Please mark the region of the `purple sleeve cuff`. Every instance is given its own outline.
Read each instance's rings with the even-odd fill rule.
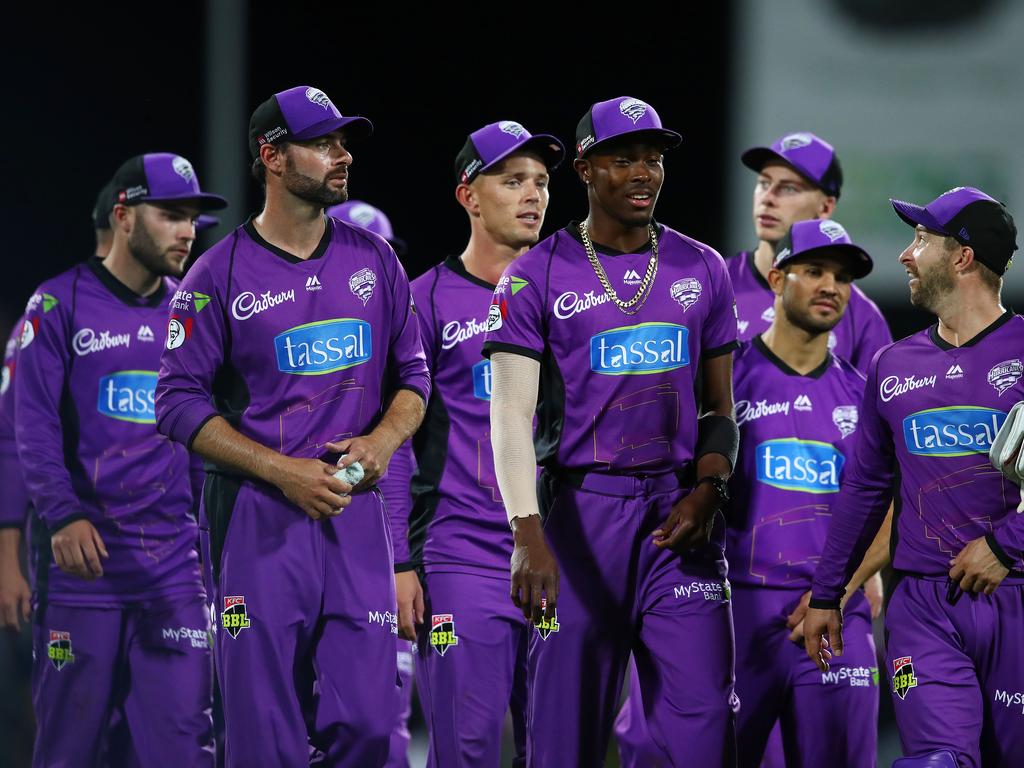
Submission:
[[[411,441],[407,441],[394,452],[387,471],[378,483],[378,487],[384,497],[391,533],[396,572],[402,570],[407,570],[406,566],[411,558],[408,540],[408,522],[411,509],[411,479],[414,459],[412,453]]]
[[[185,400],[176,404],[160,415],[157,426],[158,430],[176,442],[183,444],[190,449],[193,441],[207,421],[219,414],[208,401],[202,398],[197,397]]]
[[[1019,564],[1024,556],[1024,543],[1019,532],[1013,530],[1008,522],[992,533],[988,534],[985,538],[992,552],[1003,566],[1010,570],[1017,570]]]

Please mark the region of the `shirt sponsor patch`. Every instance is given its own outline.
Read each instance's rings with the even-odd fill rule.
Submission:
[[[485,359],[473,364],[472,371],[474,397],[488,402],[491,398],[491,368],[489,360]]]
[[[284,373],[302,375],[321,375],[331,373],[368,362],[372,356],[372,331],[369,322],[353,318],[341,318],[304,324],[287,330],[273,338],[278,369]]]
[[[191,335],[193,323],[193,318],[182,318],[177,315],[173,315],[169,318],[166,343],[166,348],[170,350],[180,348]]]
[[[1000,396],[1016,383],[1024,372],[1024,366],[1020,359],[1012,359],[1000,363],[989,370],[987,378],[988,382],[997,392]]]
[[[131,336],[129,333],[113,334],[106,330],[100,331],[98,335],[92,328],[83,328],[74,334],[72,341],[72,346],[77,355],[83,356],[119,347],[130,347]]]
[[[273,293],[267,291],[258,296],[249,290],[241,293],[232,301],[231,312],[233,317],[238,320],[243,321],[282,304],[295,301],[295,290]]]
[[[651,322],[637,325],[614,328],[595,335],[590,339],[590,359],[592,372],[604,375],[641,375],[670,371],[689,365],[688,328],[679,324]]]
[[[763,442],[756,447],[756,476],[758,481],[779,489],[819,494],[839,492],[840,476],[846,458],[829,443],[793,438],[781,438]]]
[[[368,623],[373,626],[378,626],[389,630],[390,634],[398,635],[398,617],[396,613],[389,611],[382,611],[370,610],[368,613]]]
[[[97,409],[101,415],[118,420],[142,424],[155,424],[155,390],[158,375],[156,371],[129,370],[116,372],[102,377],[99,382]]]
[[[988,453],[996,434],[1006,419],[1006,414],[995,409],[972,406],[951,406],[920,411],[909,415],[903,421],[903,430],[906,447],[910,453],[921,456],[952,457]]]
[[[821,673],[821,685],[839,685],[846,684],[851,687],[877,687],[879,676],[878,667],[847,667],[832,667],[826,672]]]
[[[912,375],[901,378],[895,375],[891,375],[882,380],[879,386],[879,393],[883,402],[888,402],[909,392],[923,388],[934,388],[936,381],[936,376],[918,378]]]

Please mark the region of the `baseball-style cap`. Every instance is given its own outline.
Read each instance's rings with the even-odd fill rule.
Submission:
[[[635,133],[646,133],[654,135],[664,143],[666,150],[677,147],[682,141],[681,135],[673,131],[663,128],[660,118],[654,108],[645,102],[632,97],[624,96],[593,104],[580,121],[576,130],[576,148],[577,158],[581,158],[603,142],[622,136]]]
[[[264,144],[274,144],[284,141],[303,141],[313,139],[343,128],[350,138],[365,138],[373,132],[373,125],[367,118],[356,116],[344,117],[323,91],[311,86],[297,86],[275,94],[258,106],[251,116],[249,126],[249,150],[254,159],[258,156],[260,147]]]
[[[769,161],[779,160],[788,164],[827,194],[839,198],[843,177],[838,158],[832,145],[810,132],[789,133],[776,141],[769,147],[756,147],[746,150],[741,157],[741,161],[749,168],[759,173]]]
[[[924,207],[890,198],[896,213],[903,221],[912,226],[921,225],[934,232],[955,238],[962,245],[972,247],[978,260],[998,275],[1002,275],[1010,265],[1013,253],[1017,250],[1016,238],[1017,230],[1012,216],[1003,204],[975,187],[957,187],[944,193]]]
[[[220,224],[220,220],[218,217],[210,215],[202,214],[197,217],[195,224],[196,231],[202,231],[216,226]]]
[[[327,216],[331,216],[360,227],[381,236],[390,243],[398,255],[404,254],[407,244],[401,239],[395,236],[391,222],[384,212],[374,206],[360,200],[350,200],[344,203],[328,208],[325,212]]]
[[[469,184],[478,176],[515,152],[527,150],[540,154],[548,170],[557,167],[565,155],[564,145],[551,134],[532,134],[517,121],[500,121],[485,126],[469,134],[455,161],[456,184]]]
[[[109,218],[112,212],[115,202],[115,192],[113,179],[111,179],[98,192],[91,215],[93,223],[94,229],[99,230],[108,230],[111,228]]]
[[[224,197],[202,192],[192,164],[186,158],[170,153],[150,153],[133,157],[123,163],[113,176],[114,203],[130,206],[146,202],[191,202],[202,210],[224,209],[228,204]]]
[[[804,259],[814,254],[822,255],[827,254],[845,258],[854,279],[863,278],[872,271],[873,263],[869,254],[863,249],[853,243],[843,226],[837,222],[829,219],[812,219],[794,223],[789,231],[779,243],[772,268],[780,269],[787,264]]]

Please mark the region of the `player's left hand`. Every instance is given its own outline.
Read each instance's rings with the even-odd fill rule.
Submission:
[[[870,613],[872,620],[877,619],[881,614],[884,602],[884,587],[880,571],[876,572],[864,582],[863,589],[870,608]]]
[[[812,591],[808,590],[802,595],[800,600],[792,612],[788,615],[786,625],[788,629],[792,630],[788,639],[798,645],[804,645],[804,619],[807,612]]]
[[[387,469],[391,456],[394,451],[380,435],[372,434],[352,438],[336,443],[327,443],[325,447],[332,452],[346,454],[336,463],[339,468],[346,467],[357,461],[362,465],[364,472],[364,477],[353,489],[352,493],[358,493],[372,487]]]
[[[829,661],[835,656],[841,656],[843,651],[843,638],[842,634],[843,622],[842,611],[838,609],[828,609],[808,608],[803,618],[804,632],[804,643],[807,654],[823,673],[829,670]]]
[[[992,594],[1009,572],[995,556],[984,537],[979,537],[966,545],[954,559],[950,560],[951,568],[949,572],[950,579],[959,586],[963,592],[983,592],[987,595]]]
[[[675,505],[672,508],[666,520],[653,533],[654,545],[660,548],[669,548],[678,553],[709,543],[716,512],[721,507],[721,500],[715,488],[710,483],[701,483]]]
[[[416,570],[399,572],[395,574],[399,636],[404,640],[416,641],[416,626],[424,623],[424,596],[423,589]]]

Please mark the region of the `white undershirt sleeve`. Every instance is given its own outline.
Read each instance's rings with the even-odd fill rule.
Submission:
[[[537,467],[532,434],[534,413],[536,409],[540,368],[539,362],[529,357],[509,352],[493,352],[491,358],[492,389],[490,407],[491,438],[496,476],[509,521],[516,517],[539,515],[536,487]]]

